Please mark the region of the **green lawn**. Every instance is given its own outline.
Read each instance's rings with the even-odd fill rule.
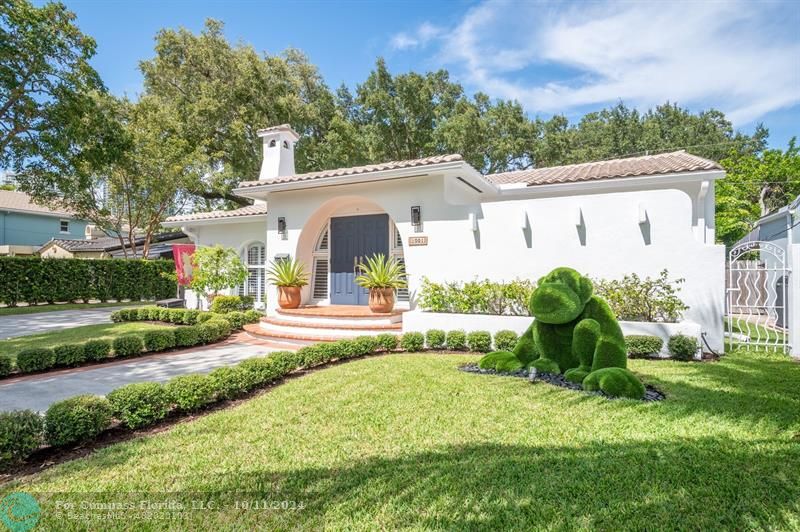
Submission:
[[[93,309],[113,307],[128,307],[141,305],[152,304],[152,302],[128,302],[126,303],[113,302],[109,303],[101,303],[75,304],[71,303],[59,304],[51,304],[30,306],[12,307],[4,307],[0,308],[0,316],[19,315],[56,311],[73,310]]]
[[[0,341],[0,354],[6,354],[14,356],[23,349],[34,347],[52,347],[56,345],[68,343],[80,343],[92,339],[112,339],[117,336],[132,333],[140,333],[148,330],[169,328],[169,325],[158,325],[140,322],[128,322],[124,323],[112,323],[91,325],[51,331],[50,332],[18,337]]]
[[[711,364],[634,360],[631,369],[669,394],[661,403],[608,400],[524,380],[462,373],[455,367],[478,357],[434,354],[392,355],[342,364],[295,379],[237,407],[175,426],[172,430],[105,448],[86,458],[61,465],[5,487],[7,491],[34,492],[42,505],[42,528],[65,530],[93,529],[321,529],[578,529],[633,530],[800,529],[800,365],[778,355],[737,353]],[[180,521],[130,520],[96,522],[72,521],[56,513],[55,501],[142,501],[141,492],[176,492],[146,497],[150,501],[212,501],[224,509],[179,511]],[[235,501],[293,501],[301,510],[236,510]]]
[[[751,339],[763,342],[775,342],[784,340],[784,334],[782,331],[767,327],[761,324],[741,318],[733,318],[732,325],[733,332],[749,335]],[[729,325],[727,318],[725,321],[725,329],[728,330]]]

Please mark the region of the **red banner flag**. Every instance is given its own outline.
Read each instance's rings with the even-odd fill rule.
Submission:
[[[172,247],[178,282],[180,285],[187,286],[190,284],[193,274],[193,266],[192,259],[195,249],[195,244],[173,244]]]

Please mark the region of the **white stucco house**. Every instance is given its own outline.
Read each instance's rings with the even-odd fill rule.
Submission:
[[[672,278],[685,278],[681,296],[690,307],[684,318],[699,326],[713,349],[723,349],[722,317],[724,310],[724,247],[715,244],[715,180],[725,177],[717,163],[681,151],[663,154],[574,165],[483,175],[456,154],[299,174],[295,174],[293,149],[300,136],[287,125],[260,130],[264,153],[259,179],[241,183],[236,194],[254,200],[254,205],[235,210],[174,216],[164,225],[179,228],[198,245],[220,244],[238,249],[252,271],[243,290],[265,303],[268,319],[281,326],[274,289],[265,281],[264,270],[269,261],[279,256],[295,256],[309,266],[312,283],[302,291],[304,305],[366,305],[366,296],[353,285],[353,266],[359,257],[382,251],[404,260],[410,286],[397,304],[415,309],[414,297],[424,275],[435,281],[536,279],[556,266],[569,266],[596,278],[617,278],[634,271],[641,276],[655,276],[666,267]]]

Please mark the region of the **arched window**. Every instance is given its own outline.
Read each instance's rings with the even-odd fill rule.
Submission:
[[[243,285],[239,287],[239,294],[253,297],[258,306],[262,306],[265,301],[266,285],[266,255],[265,244],[258,242],[247,245],[243,253],[243,258],[248,270],[248,275],[247,279]]]
[[[288,141],[284,140],[283,143],[283,148],[288,149],[289,149],[289,146]]]
[[[269,144],[269,147],[276,147],[276,140],[274,139],[272,139]]]

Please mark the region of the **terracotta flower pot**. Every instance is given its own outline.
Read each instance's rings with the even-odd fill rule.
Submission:
[[[371,288],[369,291],[369,300],[368,304],[371,311],[375,313],[390,313],[394,306],[395,292],[393,288]]]
[[[278,286],[278,292],[279,296],[277,301],[281,309],[294,309],[299,307],[301,302],[301,287],[282,287]]]

